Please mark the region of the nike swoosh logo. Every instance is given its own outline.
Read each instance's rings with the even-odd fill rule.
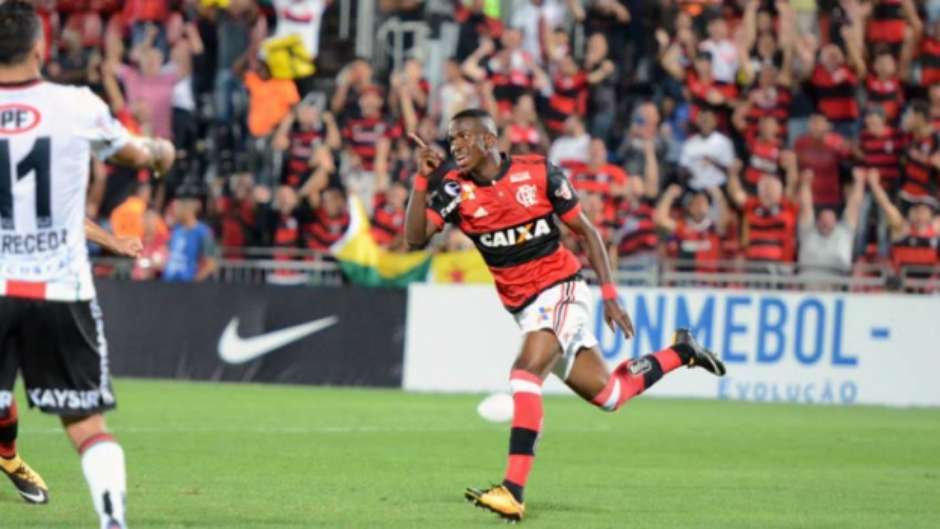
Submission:
[[[328,328],[336,324],[340,319],[336,316],[330,316],[324,318],[249,338],[243,338],[238,335],[238,330],[239,321],[237,317],[233,318],[225,328],[218,344],[218,352],[221,359],[228,363],[235,364],[245,363],[263,356],[300,339]]]
[[[41,492],[34,494],[29,493],[24,491],[18,491],[22,497],[29,501],[33,503],[43,503],[46,499],[45,494]]]

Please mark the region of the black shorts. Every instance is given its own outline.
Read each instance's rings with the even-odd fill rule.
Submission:
[[[107,343],[105,339],[101,311],[96,301],[64,302],[42,301],[0,296],[0,417],[12,401],[12,391],[18,372],[22,373],[29,405],[50,414],[72,416],[84,416],[112,409],[116,406],[109,373]]]

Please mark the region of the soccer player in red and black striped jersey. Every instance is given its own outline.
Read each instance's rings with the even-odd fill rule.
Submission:
[[[417,137],[419,166],[406,216],[406,238],[410,247],[421,247],[448,222],[455,225],[472,239],[494,276],[499,297],[524,334],[523,345],[510,374],[514,406],[507,471],[503,483],[484,490],[466,489],[465,498],[510,520],[519,520],[524,516],[523,490],[532,466],[543,417],[541,389],[545,378],[553,371],[582,398],[605,410],[614,411],[659,380],[664,374],[683,365],[700,366],[719,376],[725,374],[724,366],[716,356],[696,343],[687,329],[679,331],[673,346],[639,359],[626,361],[609,374],[590,326],[591,293],[579,275],[580,265],[574,255],[559,244],[560,232],[556,217],[583,240],[591,263],[601,283],[605,322],[632,338],[634,331],[629,317],[620,305],[607,255],[600,236],[581,211],[578,199],[561,170],[537,155],[507,157],[497,149],[498,133],[493,117],[481,110],[466,110],[453,116],[448,133],[454,163],[446,163]]]

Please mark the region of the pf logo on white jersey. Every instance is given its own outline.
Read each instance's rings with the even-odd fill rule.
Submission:
[[[537,189],[535,185],[521,185],[516,192],[516,200],[522,205],[527,208],[534,206],[537,202]]]
[[[15,103],[13,104],[0,105],[0,135],[5,134],[19,134],[31,130],[40,124],[41,118],[39,111],[35,108],[28,105]]]

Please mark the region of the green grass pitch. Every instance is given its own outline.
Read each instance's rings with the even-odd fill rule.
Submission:
[[[126,450],[129,474],[129,522],[131,528],[471,528],[504,526],[495,516],[463,502],[463,487],[484,485],[502,478],[508,427],[483,422],[474,411],[481,396],[440,396],[387,391],[118,380],[120,409],[108,417]],[[816,407],[705,401],[638,399],[616,414],[605,414],[572,397],[546,398],[546,427],[527,492],[528,518],[522,523],[533,528],[727,529],[738,528],[937,529],[940,525],[940,410]],[[0,483],[0,528],[92,528],[97,524],[77,459],[53,417],[22,411],[20,451],[50,484],[52,504],[39,507],[24,505],[6,483]]]

